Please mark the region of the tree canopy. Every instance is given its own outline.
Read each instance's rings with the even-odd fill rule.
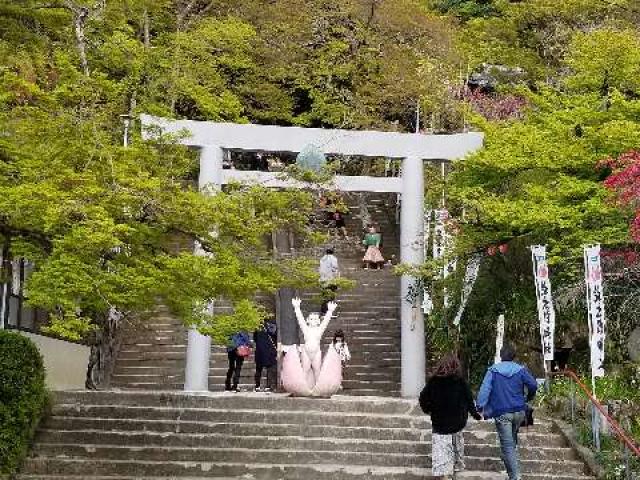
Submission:
[[[238,315],[202,327],[219,336],[234,325],[256,324],[261,314],[249,300],[255,292],[310,279],[309,270],[286,262],[274,262],[261,239],[272,230],[285,227],[305,233],[306,216],[312,204],[307,194],[235,186],[211,198],[200,195],[194,185],[197,169],[196,155],[170,138],[142,142],[135,119],[139,113],[204,120],[394,131],[460,132],[472,127],[486,132],[486,148],[456,164],[445,186],[428,181],[430,199],[446,188],[448,208],[459,218],[456,254],[463,256],[496,243],[511,243],[523,252],[527,243],[548,243],[554,268],[568,284],[575,278],[582,243],[598,242],[610,248],[629,246],[634,205],[619,203],[603,183],[611,172],[622,175],[621,189],[632,176],[622,163],[601,164],[604,159],[624,159],[637,145],[639,119],[640,7],[632,0],[340,0],[219,1],[199,0],[20,0],[0,4],[0,234],[13,253],[36,261],[37,268],[28,285],[30,301],[54,313],[54,330],[65,335],[79,335],[112,305],[126,311],[142,311],[161,298],[191,323],[207,321],[202,313],[209,300],[223,296],[234,301]],[[176,241],[200,240],[209,254],[201,256],[175,248]],[[123,148],[121,114],[133,117],[131,146]],[[530,291],[506,292],[500,302],[525,304]]]

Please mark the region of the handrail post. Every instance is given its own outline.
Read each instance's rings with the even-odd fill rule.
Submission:
[[[600,452],[601,448],[600,437],[600,416],[598,410],[593,400],[591,403],[592,411],[592,429],[593,441],[596,451]],[[596,385],[595,378],[592,374],[592,391],[593,399],[597,401],[596,392]]]
[[[626,444],[623,444],[624,452],[625,466],[626,478],[627,480],[631,480],[632,476],[631,478],[630,459],[629,450]]]
[[[575,384],[572,380],[571,383],[571,415],[571,423],[573,428],[575,429],[575,420],[576,398],[576,388]]]
[[[633,474],[631,468],[630,453],[630,449],[626,443],[622,443],[624,450],[624,454],[623,452],[625,467],[625,472],[626,480],[632,480]],[[622,427],[630,431],[631,429],[631,423],[628,417],[624,417],[620,423],[625,427]]]
[[[592,434],[594,447],[599,453],[601,449],[600,434],[600,416],[596,406],[592,403],[591,407],[592,413]]]

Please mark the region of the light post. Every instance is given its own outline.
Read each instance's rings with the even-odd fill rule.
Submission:
[[[123,123],[124,129],[123,141],[123,145],[125,148],[128,147],[129,143],[129,130],[131,125],[132,117],[130,114],[121,114],[120,117]]]

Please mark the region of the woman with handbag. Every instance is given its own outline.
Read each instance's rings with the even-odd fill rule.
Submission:
[[[461,366],[456,354],[449,353],[440,360],[432,376],[421,393],[419,401],[423,412],[431,416],[432,424],[432,470],[435,477],[446,480],[452,478],[458,472],[464,469],[464,444],[462,432],[467,423],[468,416],[472,415],[476,420],[480,420],[481,416],[477,410],[469,386],[462,376]]]
[[[251,353],[251,341],[248,333],[240,331],[233,334],[227,347],[229,366],[226,377],[225,387],[225,391],[239,392],[238,384],[239,382],[242,366],[245,360]]]

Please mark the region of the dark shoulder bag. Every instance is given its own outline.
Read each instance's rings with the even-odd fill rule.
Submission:
[[[529,404],[525,404],[525,416],[521,424],[521,427],[529,427],[534,425],[534,409]]]

